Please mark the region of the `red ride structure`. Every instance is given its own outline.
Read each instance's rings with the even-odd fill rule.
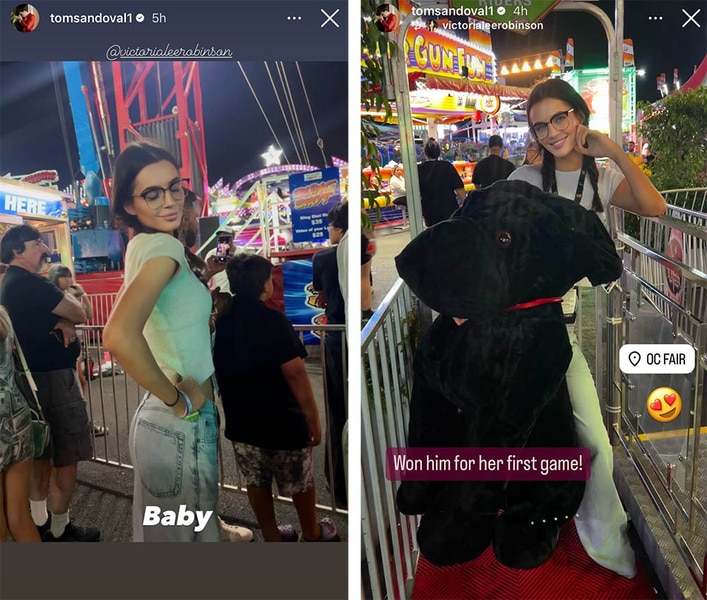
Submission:
[[[115,61],[112,66],[119,144],[120,151],[132,141],[148,138],[158,142],[171,152],[180,163],[180,176],[190,179],[192,190],[203,200],[208,199],[208,181],[199,62],[138,62],[130,63]],[[208,214],[208,202],[203,202],[203,217]]]

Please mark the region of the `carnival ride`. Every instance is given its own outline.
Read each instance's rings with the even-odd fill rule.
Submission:
[[[123,281],[122,262],[127,237],[111,227],[108,207],[112,174],[110,168],[119,152],[134,140],[149,139],[165,147],[179,162],[181,176],[191,180],[191,188],[202,202],[199,232],[200,246],[196,251],[205,256],[213,245],[218,227],[231,226],[239,249],[260,253],[273,261],[276,292],[270,304],[286,312],[293,322],[312,324],[323,312],[311,303],[300,280],[311,282],[311,256],[327,241],[326,216],[328,210],[346,196],[346,162],[328,156],[298,63],[293,63],[302,90],[289,81],[283,62],[264,66],[297,158],[295,164],[272,146],[264,155],[266,167],[244,176],[230,186],[221,179],[210,188],[204,128],[200,66],[199,62],[114,62],[105,73],[105,63],[63,63],[79,155],[79,165],[69,153],[67,116],[59,77],[55,70],[54,80],[67,155],[71,171],[85,176],[76,186],[77,207],[68,214],[72,225],[67,264],[72,264],[80,282],[95,301],[93,325],[104,324]],[[296,180],[300,197],[317,188],[319,180],[336,179],[334,192],[313,202],[300,203],[307,215],[306,228],[294,226],[289,193]],[[283,147],[269,115],[264,109],[266,97],[259,96],[241,62],[237,64],[277,146]],[[313,164],[321,161],[308,154],[306,129],[313,129],[324,169]],[[307,185],[296,178],[307,174]],[[324,214],[312,215],[312,205]],[[306,111],[308,122],[297,114]],[[286,164],[278,164],[281,154]],[[294,101],[303,95],[306,101]]]
[[[110,65],[110,77],[105,77],[102,63],[64,63],[64,71],[79,152],[79,166],[68,156],[72,171],[84,173],[84,184],[78,194],[82,204],[70,217],[84,229],[87,222],[97,229],[107,225],[108,200],[111,176],[110,167],[118,153],[131,141],[148,138],[168,149],[180,162],[180,175],[191,180],[191,187],[202,202],[202,217],[216,216],[233,226],[244,247],[270,255],[271,244],[277,250],[291,246],[291,236],[286,233],[290,220],[287,198],[288,176],[294,173],[317,170],[308,154],[302,123],[292,97],[292,88],[282,63],[264,67],[270,82],[297,157],[297,164],[270,164],[264,169],[247,175],[230,186],[222,181],[209,188],[199,63],[115,62]],[[239,62],[238,67],[277,145],[282,146],[271,121],[243,65]],[[331,164],[324,152],[324,141],[320,135],[299,65],[295,64],[324,165]],[[67,118],[61,106],[60,114],[66,143]],[[100,181],[98,191],[87,193],[89,181]],[[282,195],[275,207],[271,191],[279,189]],[[95,270],[80,263],[76,264],[78,272]],[[202,239],[201,251],[207,249],[211,239]],[[278,90],[274,80],[275,71],[283,90]]]

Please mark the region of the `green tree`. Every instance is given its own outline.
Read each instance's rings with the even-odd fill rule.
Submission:
[[[384,93],[384,77],[382,57],[393,56],[397,53],[397,45],[375,27],[371,17],[375,12],[375,4],[370,0],[361,0],[361,47],[362,51],[361,74],[361,104],[367,110],[373,109],[385,112],[384,123],[392,117],[391,103]],[[376,143],[380,131],[373,121],[362,119],[361,128],[362,169],[370,168],[380,181],[380,165]],[[369,189],[368,177],[361,173],[362,199],[368,199],[370,206],[378,208],[376,199],[379,194],[377,184],[374,190]],[[368,218],[364,218],[362,224],[365,229],[372,229],[372,224]]]
[[[649,166],[651,173],[650,178],[658,190],[703,187],[707,186],[707,87],[702,86],[695,89],[682,91],[667,96],[659,107],[643,106],[646,115],[638,131],[648,142],[655,158]]]

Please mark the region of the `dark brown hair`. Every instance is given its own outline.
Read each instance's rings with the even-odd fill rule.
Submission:
[[[0,241],[0,261],[9,265],[15,257],[15,251],[19,254],[25,251],[25,243],[29,241],[34,241],[41,238],[41,233],[35,227],[25,224],[21,224],[13,227],[7,230]]]
[[[239,297],[251,299],[259,299],[264,290],[265,285],[272,273],[272,263],[260,255],[241,253],[234,256],[226,265],[226,271],[228,278],[231,292]]]
[[[124,207],[131,205],[133,201],[133,188],[135,180],[142,169],[152,164],[163,161],[168,161],[179,171],[179,165],[176,159],[166,150],[153,142],[145,140],[129,144],[120,154],[116,160],[113,171],[113,183],[111,193],[111,216],[115,224],[124,229],[131,228],[139,233],[147,231],[136,216],[129,214]]]
[[[184,238],[182,241],[185,247],[185,257],[190,268],[199,280],[208,288],[208,278],[206,280],[207,264],[202,257],[192,251],[188,245],[191,240],[188,239],[190,233],[197,233],[191,231],[192,224],[188,222],[188,212],[199,208],[199,200],[193,191],[185,189],[184,209],[182,222],[177,232],[182,234]]]
[[[441,149],[438,143],[435,138],[429,138],[428,142],[424,145],[424,152],[426,156],[432,159],[438,159],[441,154]]]
[[[550,98],[560,100],[570,105],[582,121],[583,125],[588,126],[590,114],[589,108],[580,94],[568,83],[560,79],[548,79],[538,84],[532,89],[527,102],[527,110],[528,126],[534,138],[533,123],[530,117],[531,108],[540,101]],[[548,192],[556,185],[555,164],[555,158],[551,152],[547,151],[538,139],[539,146],[543,149],[543,157],[541,170],[543,191]],[[583,155],[583,167],[587,170],[594,193],[592,208],[595,212],[604,212],[598,189],[598,171],[595,160],[591,156]]]

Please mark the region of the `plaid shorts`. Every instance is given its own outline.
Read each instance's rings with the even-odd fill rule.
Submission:
[[[233,442],[238,467],[241,474],[246,481],[247,486],[271,488],[273,477],[277,484],[278,491],[281,496],[291,497],[296,494],[305,492],[314,486],[312,448],[306,448],[294,450],[272,450],[260,448],[245,443]]]

